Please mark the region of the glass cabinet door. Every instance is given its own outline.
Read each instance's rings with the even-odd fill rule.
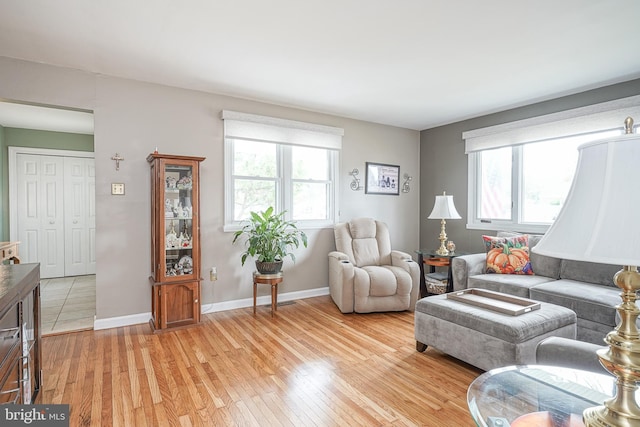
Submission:
[[[165,163],[162,172],[162,181],[164,185],[164,233],[161,237],[164,256],[161,262],[161,268],[164,266],[164,272],[159,271],[168,279],[183,275],[185,280],[195,275],[194,266],[194,216],[193,195],[193,187],[194,171],[192,165]]]

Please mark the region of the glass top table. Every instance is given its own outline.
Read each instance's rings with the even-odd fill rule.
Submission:
[[[487,427],[521,427],[526,426],[583,427],[582,412],[587,408],[601,405],[615,393],[615,380],[613,376],[574,369],[537,365],[501,367],[500,368],[486,372],[474,380],[469,387],[467,397],[470,413],[478,426]]]

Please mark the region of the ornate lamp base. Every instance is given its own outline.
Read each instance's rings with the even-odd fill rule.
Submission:
[[[441,229],[439,237],[440,243],[440,247],[435,251],[437,255],[446,256],[450,253],[449,252],[445,245],[447,238],[445,227],[446,222],[444,218],[441,221]]]
[[[586,409],[583,413],[583,421],[587,427],[609,427],[613,426],[620,427],[631,427],[640,425],[640,419],[633,417],[629,417],[625,414],[614,413],[604,406],[595,407]]]
[[[598,350],[598,356],[602,365],[616,377],[616,393],[614,397],[605,401],[604,406],[600,406],[586,409],[583,413],[583,420],[586,427],[627,427],[640,426],[640,408],[636,402],[635,395],[640,379],[640,336],[636,323],[640,310],[636,304],[636,293],[640,288],[640,274],[635,266],[626,266],[614,276],[614,282],[621,290],[622,303],[616,307],[621,321],[614,331],[610,332],[605,339],[609,347],[605,349]]]

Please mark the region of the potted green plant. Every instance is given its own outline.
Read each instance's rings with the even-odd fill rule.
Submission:
[[[256,213],[251,211],[250,218],[242,228],[234,233],[233,244],[242,236],[246,235],[246,249],[240,258],[243,266],[248,256],[255,257],[256,269],[263,274],[272,274],[280,272],[285,257],[289,255],[295,263],[295,256],[290,250],[299,247],[301,242],[307,248],[307,235],[296,227],[295,222],[284,220],[285,211],[278,214],[274,213],[273,207],[269,207],[266,211]]]

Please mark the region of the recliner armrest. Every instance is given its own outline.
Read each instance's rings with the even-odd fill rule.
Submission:
[[[391,253],[392,265],[401,267],[409,273],[412,279],[412,287],[410,297],[410,310],[413,311],[419,295],[420,274],[420,270],[419,266],[408,253],[396,250],[392,250]]]
[[[337,251],[333,251],[328,254],[329,258],[333,258],[337,260],[338,261],[345,261],[350,262],[348,256],[342,252]]]
[[[404,267],[406,264],[406,262],[414,262],[413,258],[408,254],[408,253],[396,250],[392,250],[391,253],[392,265]]]
[[[350,313],[354,311],[354,271],[357,267],[351,263],[347,255],[341,252],[333,251],[328,254],[329,266],[329,285],[332,298],[342,313]]]

